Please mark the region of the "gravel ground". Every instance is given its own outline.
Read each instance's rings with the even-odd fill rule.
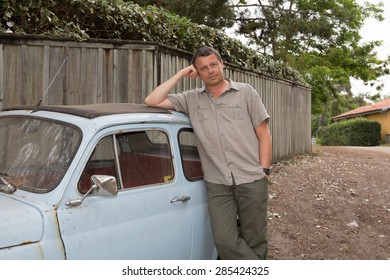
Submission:
[[[292,160],[284,161],[274,164],[270,181],[269,224],[269,259],[290,260],[300,260],[304,259],[317,260],[323,259],[330,260],[390,260],[390,147],[329,147],[313,146],[313,153],[298,156]]]

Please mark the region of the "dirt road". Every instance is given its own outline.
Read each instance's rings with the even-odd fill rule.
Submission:
[[[390,147],[385,148],[327,147],[313,147],[313,153],[309,155],[301,155],[292,160],[280,162],[273,165],[270,188],[269,217],[269,259],[298,260],[304,259],[317,260],[321,259],[332,260],[342,259],[347,260],[365,259],[380,260],[390,259]]]

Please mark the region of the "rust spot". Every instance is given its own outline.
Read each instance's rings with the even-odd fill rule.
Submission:
[[[33,243],[35,243],[35,241],[25,241],[19,244],[21,245],[25,245]]]

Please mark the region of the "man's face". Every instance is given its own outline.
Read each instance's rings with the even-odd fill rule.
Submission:
[[[195,61],[195,66],[197,70],[198,74],[205,84],[206,86],[210,86],[217,85],[222,82],[223,82],[224,79],[223,74],[223,64],[222,62],[218,60],[217,56],[214,54],[210,54],[212,55],[206,56],[197,57]]]

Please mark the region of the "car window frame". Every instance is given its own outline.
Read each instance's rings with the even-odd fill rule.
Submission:
[[[174,160],[173,138],[170,136],[170,132],[166,129],[161,127],[152,126],[154,127],[146,127],[130,129],[116,129],[118,130],[108,132],[100,136],[95,143],[91,153],[88,157],[78,180],[77,181],[77,190],[79,194],[84,194],[87,192],[80,192],[80,182],[82,178],[86,168],[94,153],[96,148],[101,141],[107,137],[112,137],[114,146],[114,162],[115,166],[114,167],[117,174],[118,174],[116,179],[117,181],[119,192],[135,189],[143,188],[147,187],[158,186],[162,184],[166,184],[176,179],[177,176],[176,167]],[[122,135],[130,133],[143,132],[147,133],[149,131],[157,131],[166,137],[168,153],[170,159],[171,165],[172,175],[170,179],[166,181],[129,187],[124,187],[123,180],[123,174],[120,162],[119,161],[119,155],[120,145],[117,138],[118,135]]]
[[[185,161],[183,156],[184,154],[182,148],[183,147],[181,144],[180,136],[182,132],[189,132],[193,134],[194,136],[194,140],[195,142],[196,140],[196,136],[194,131],[193,128],[189,127],[182,127],[184,128],[180,128],[177,133],[177,141],[179,149],[181,165],[182,167],[183,175],[186,179],[187,181],[192,182],[203,180],[204,180],[204,175],[202,170],[201,168],[202,176],[194,177],[189,177],[187,171],[186,173]],[[198,155],[199,163],[201,164],[198,147],[197,148],[196,142],[195,143],[195,145],[191,145],[191,146],[196,148],[196,151]]]

